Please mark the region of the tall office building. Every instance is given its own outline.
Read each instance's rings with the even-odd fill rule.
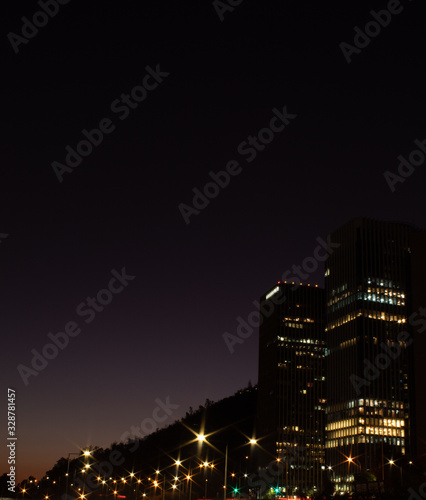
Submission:
[[[258,422],[257,433],[260,448],[263,452],[260,466],[268,467],[267,473],[270,480],[270,487],[279,488],[282,493],[293,494],[321,491],[324,468],[325,384],[324,354],[325,350],[324,325],[324,290],[315,286],[279,283],[260,298],[260,308],[263,319],[259,331],[259,347]]]
[[[325,268],[327,356],[327,396],[326,459],[338,491],[353,491],[355,481],[362,481],[368,473],[374,474],[379,482],[390,475],[389,459],[401,464],[406,456],[411,457],[415,450],[414,435],[415,418],[414,355],[415,317],[413,307],[420,302],[420,290],[425,290],[424,271],[420,272],[419,241],[424,242],[424,233],[410,226],[398,223],[380,222],[365,218],[359,218],[349,222],[330,236],[331,242],[337,246],[327,259]]]

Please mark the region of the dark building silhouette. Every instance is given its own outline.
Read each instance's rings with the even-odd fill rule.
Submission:
[[[339,491],[353,491],[355,483],[369,472],[375,475],[378,481],[384,480],[385,487],[390,473],[389,459],[401,466],[416,454],[415,432],[416,422],[424,413],[416,417],[415,394],[414,373],[414,346],[419,347],[425,342],[419,335],[416,311],[425,299],[425,266],[421,257],[421,249],[425,249],[425,233],[405,224],[375,221],[367,218],[357,218],[331,234],[331,242],[339,245],[327,259],[325,272],[327,355],[327,400],[326,457],[328,469]]]
[[[279,488],[282,493],[291,494],[320,491],[325,467],[324,455],[325,399],[325,378],[324,355],[325,349],[324,326],[324,290],[316,286],[282,283],[278,283],[274,288],[260,298],[260,308],[263,319],[260,326],[259,341],[258,421],[257,432],[261,454],[260,466],[266,468],[270,479],[270,487]]]

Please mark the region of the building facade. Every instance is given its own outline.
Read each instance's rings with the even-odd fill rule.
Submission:
[[[260,308],[262,320],[259,330],[259,344],[258,421],[257,434],[260,438],[259,445],[262,451],[261,466],[268,469],[271,488],[278,489],[281,494],[296,495],[302,493],[311,493],[322,490],[325,464],[324,452],[325,403],[325,371],[324,360],[325,348],[324,325],[324,290],[315,286],[290,283],[279,283],[260,298]]]
[[[365,218],[359,218],[351,221],[331,235],[330,240],[339,247],[327,258],[325,273],[327,354],[327,399],[326,454],[327,466],[338,491],[353,491],[355,483],[374,478],[386,484],[392,463],[402,463],[415,453],[414,431],[415,427],[414,344],[413,312],[415,299],[412,292],[413,288],[425,288],[420,286],[421,277],[413,266],[413,249],[416,256],[416,241],[423,232],[404,224],[376,221]]]

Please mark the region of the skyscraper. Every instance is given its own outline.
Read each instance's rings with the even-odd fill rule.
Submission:
[[[386,480],[390,473],[389,460],[401,461],[414,453],[415,400],[413,352],[414,344],[414,304],[419,302],[420,293],[412,290],[424,290],[418,256],[419,241],[424,241],[424,233],[406,224],[374,221],[366,218],[357,218],[331,234],[331,241],[339,246],[327,259],[325,268],[327,353],[327,398],[326,459],[339,491],[352,491],[355,481],[361,482],[376,476],[377,480]]]
[[[258,425],[257,434],[260,439],[259,444],[263,452],[261,466],[268,467],[272,478],[270,487],[279,487],[282,493],[291,494],[319,491],[322,489],[322,479],[324,464],[325,380],[324,353],[325,349],[324,326],[324,290],[315,286],[284,283],[279,283],[260,298],[260,308],[263,319],[259,331],[259,366]]]

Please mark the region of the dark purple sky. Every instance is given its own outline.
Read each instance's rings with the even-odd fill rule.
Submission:
[[[40,8],[36,2],[9,3],[0,22],[2,45],[1,151],[2,181],[0,185],[1,232],[9,237],[0,239],[0,324],[2,339],[1,437],[6,437],[6,387],[16,388],[18,423],[18,478],[43,475],[60,457],[87,445],[106,446],[154,414],[158,399],[180,406],[159,427],[182,417],[189,408],[230,395],[250,381],[257,383],[257,331],[230,353],[223,339],[224,331],[236,335],[237,317],[246,318],[254,308],[252,302],[279,280],[284,272],[313,254],[317,240],[359,214],[425,226],[425,163],[418,166],[392,193],[383,175],[386,170],[397,173],[400,155],[408,156],[416,147],[413,140],[425,138],[424,5],[418,0],[401,2],[402,12],[388,16],[389,24],[348,64],[338,44],[353,43],[355,26],[362,28],[373,19],[371,11],[386,8],[386,2],[346,2],[335,8],[325,2],[244,0],[221,20],[211,1],[121,2],[72,0],[15,53],[7,33],[21,34],[23,16],[30,19]],[[110,118],[114,130],[59,183],[50,163],[65,162],[66,146],[74,147],[83,139],[82,130],[97,128],[101,119]],[[186,224],[177,206],[182,203],[192,205],[193,187],[203,190],[211,172],[223,170],[234,159],[242,169],[215,198]],[[16,366],[31,367],[32,349],[40,351],[68,322],[76,322],[82,331],[36,376],[30,376],[25,386]],[[75,309],[109,284],[112,270],[123,269],[135,278],[88,325]],[[157,68],[168,74],[127,117],[112,104],[144,81],[151,88],[156,80],[145,79],[146,67]],[[243,142],[257,135],[285,105],[292,117],[282,132],[260,132],[268,143],[250,163]],[[2,472],[8,472],[5,444],[0,451]],[[322,269],[310,277],[310,283],[322,283]]]

